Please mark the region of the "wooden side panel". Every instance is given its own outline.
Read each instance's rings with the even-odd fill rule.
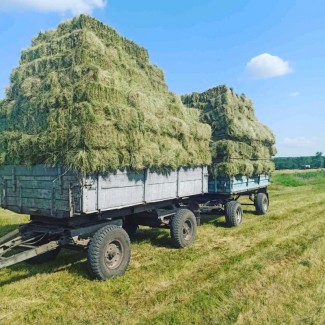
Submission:
[[[81,191],[80,186],[81,182],[77,176],[65,171],[63,168],[51,168],[40,165],[31,167],[21,166],[4,166],[0,167],[0,203],[2,207],[13,211],[19,213],[36,215],[48,217],[61,218],[69,217],[74,213],[80,212],[80,193]]]
[[[264,175],[259,175],[251,177],[241,175],[233,177],[222,177],[214,179],[209,179],[209,193],[221,193],[226,194],[239,193],[253,190],[265,187],[270,184],[270,175],[266,175],[262,174]]]
[[[145,201],[147,202],[160,201],[170,199],[177,197],[177,171],[170,171],[162,173],[159,173],[148,170],[146,174],[145,191]]]
[[[184,197],[193,195],[202,194],[203,192],[203,185],[204,179],[202,170],[202,166],[197,168],[181,168],[179,171],[179,177],[178,196],[180,197]]]
[[[124,170],[126,171],[118,171],[115,173],[110,173],[106,175],[99,175],[96,177],[91,177],[84,180],[84,184],[88,184],[83,189],[83,212],[88,213],[96,212],[98,210],[108,210],[140,204],[144,202],[144,172],[134,172]]]
[[[190,168],[184,168],[162,172],[158,172],[147,170],[137,172],[125,170],[112,173],[90,175],[84,178],[60,168],[49,168],[41,165],[32,167],[18,166],[0,166],[0,205],[15,212],[55,218],[68,218],[78,214],[89,214],[107,210],[112,210],[154,202],[201,194],[206,190],[206,167]]]
[[[82,198],[83,206],[82,211],[85,213],[93,213],[99,211],[103,211],[117,209],[125,207],[161,201],[201,194],[207,191],[207,171],[206,167],[200,167],[196,168],[182,168],[179,170],[172,170],[164,172],[160,172],[145,170],[140,172],[126,171],[119,171],[105,175],[94,175],[84,179],[83,195]]]

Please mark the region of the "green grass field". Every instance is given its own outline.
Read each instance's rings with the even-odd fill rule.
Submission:
[[[269,191],[271,201],[270,212],[264,216],[254,215],[254,207],[245,206],[244,223],[238,228],[226,228],[224,217],[204,216],[202,225],[198,230],[198,237],[193,246],[180,250],[171,248],[168,230],[141,229],[133,241],[131,262],[126,275],[104,282],[94,281],[88,276],[85,255],[79,252],[63,251],[56,260],[43,266],[31,266],[24,263],[0,270],[0,324],[217,324],[325,324],[325,171],[283,174],[276,173]],[[0,236],[16,227],[20,223],[29,221],[27,217],[17,215],[1,210],[0,221]]]

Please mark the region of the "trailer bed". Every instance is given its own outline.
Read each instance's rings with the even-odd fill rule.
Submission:
[[[183,168],[161,172],[152,171],[148,169],[138,172],[126,170],[103,174],[95,174],[84,177],[60,167],[52,168],[40,165],[30,167],[22,166],[0,166],[0,203],[1,207],[15,212],[37,216],[56,218],[60,219],[83,215],[87,215],[134,206],[186,197],[206,193],[208,189],[208,175],[206,166],[191,168]]]
[[[208,192],[212,194],[238,194],[242,193],[255,191],[262,188],[266,188],[270,183],[270,175],[266,174],[262,174],[255,176],[249,177],[241,175],[237,176],[227,177],[221,177],[214,179],[209,179],[208,184]]]

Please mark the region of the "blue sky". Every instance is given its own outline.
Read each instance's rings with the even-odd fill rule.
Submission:
[[[148,49],[151,62],[156,64],[164,70],[169,89],[179,94],[205,90],[220,84],[226,84],[239,93],[244,93],[253,100],[258,118],[275,132],[277,139],[278,156],[314,155],[318,151],[325,153],[325,21],[324,17],[325,2],[318,0],[309,1],[305,0],[262,1],[258,0],[185,0],[172,1],[90,0],[0,0],[0,98],[4,96],[4,88],[8,85],[11,69],[18,65],[21,49],[29,46],[31,40],[39,31],[54,28],[62,21],[82,12],[88,13],[116,29],[121,34]]]

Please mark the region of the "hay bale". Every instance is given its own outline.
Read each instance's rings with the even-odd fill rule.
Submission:
[[[198,109],[201,113],[200,117],[202,122],[209,124],[212,130],[212,140],[210,147],[212,158],[212,164],[210,167],[210,173],[216,177],[229,175],[234,176],[239,174],[250,176],[263,173],[268,173],[274,170],[274,164],[270,158],[276,154],[275,141],[275,137],[269,128],[259,122],[255,116],[253,103],[244,95],[238,95],[234,93],[232,89],[225,86],[219,86],[200,93],[194,93],[182,96],[183,103],[189,107]]]
[[[209,149],[210,127],[200,122],[198,110],[185,107],[178,96],[168,91],[162,71],[154,65],[150,64],[147,51],[133,42],[121,37],[116,31],[94,19],[87,16],[82,15],[59,25],[57,29],[42,33],[32,40],[32,47],[22,51],[19,67],[12,71],[10,85],[5,100],[0,103],[0,162],[6,164],[46,164],[52,166],[62,165],[73,170],[86,173],[114,170],[121,168],[142,169],[147,167],[158,169],[209,164],[211,160]]]
[[[182,100],[185,105],[189,107],[193,107],[199,109],[201,113],[201,121],[210,125],[212,129],[212,138],[215,142],[217,140],[230,139],[235,141],[246,142],[257,141],[262,143],[267,146],[275,144],[275,138],[271,130],[266,126],[259,122],[255,116],[253,102],[244,95],[236,95],[232,89],[225,86],[218,86],[201,93],[194,93],[182,96]]]
[[[249,144],[242,142],[230,140],[218,140],[212,142],[210,146],[212,154],[213,161],[224,162],[236,159],[262,160],[269,160],[276,152],[275,146],[266,146],[259,142],[253,141]]]

